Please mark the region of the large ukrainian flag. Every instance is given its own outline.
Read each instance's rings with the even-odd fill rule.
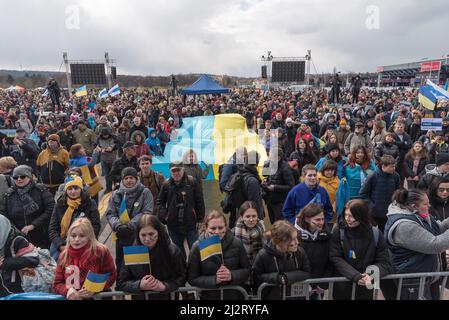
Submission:
[[[214,255],[220,254],[221,256],[222,252],[221,240],[218,234],[207,239],[199,241],[199,245],[201,261],[203,261],[210,257]]]
[[[428,79],[425,86],[421,86],[419,90],[419,102],[426,108],[430,110],[434,110],[436,105],[439,100],[449,100],[449,92],[438,86]]]
[[[212,169],[206,179],[207,180],[218,179],[218,169],[221,164],[226,164],[236,151],[239,146],[245,146],[248,152],[253,151],[257,151],[260,157],[259,166],[259,173],[264,162],[268,159],[265,148],[260,142],[259,136],[255,133],[249,132],[246,123],[246,119],[242,116],[238,114],[221,114],[223,115],[192,117],[183,119],[183,125],[178,131],[177,137],[166,145],[165,151],[163,157],[154,157],[153,162],[152,169],[162,173],[166,178],[170,178],[169,163],[175,161],[182,161],[184,154],[190,149],[194,150],[197,155],[200,166],[204,169],[206,163],[212,165]]]

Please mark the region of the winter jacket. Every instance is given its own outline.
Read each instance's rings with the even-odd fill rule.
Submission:
[[[196,179],[196,180],[199,184],[202,190],[203,190],[203,185],[202,180],[206,178],[207,177],[209,173],[211,168],[210,165],[207,169],[202,170],[199,164],[184,164],[183,166],[186,174],[191,176]]]
[[[149,156],[151,155],[150,150],[147,144],[145,143],[146,137],[140,130],[138,130],[133,132],[130,139],[134,143],[136,150],[136,157],[139,158],[143,155],[147,155]],[[139,143],[137,143],[136,135],[137,137],[138,135],[141,136],[141,142]]]
[[[205,212],[205,205],[202,191],[196,179],[186,174],[185,173],[180,183],[178,184],[171,178],[167,179],[163,184],[156,202],[157,206],[157,214],[160,221],[167,224],[168,228],[172,228],[182,233],[187,233],[187,231],[195,229],[197,223],[202,222]]]
[[[221,242],[223,255],[214,255],[201,262],[200,256],[199,243],[205,236],[201,235],[199,240],[194,243],[191,249],[188,260],[188,281],[190,285],[207,289],[216,289],[222,286],[241,286],[247,281],[250,274],[250,270],[251,266],[242,242],[238,239],[228,230]],[[216,273],[222,264],[232,272],[231,282],[216,284]],[[220,291],[201,291],[201,299],[219,299],[220,295]],[[225,300],[233,300],[242,298],[238,292],[232,291],[225,291],[223,296]]]
[[[139,171],[139,169],[137,157],[132,157],[134,158],[129,159],[124,155],[119,159],[118,159],[113,163],[109,176],[111,179],[113,183],[119,183],[121,180],[121,176],[122,170],[126,168],[127,167],[132,167]]]
[[[344,161],[343,159],[338,162],[337,173],[338,178],[343,178],[344,174],[344,169],[345,159]],[[319,171],[320,171],[324,164],[327,160],[330,160],[329,156],[324,156],[317,162],[315,166],[318,172]]]
[[[413,171],[413,166],[414,160],[410,157],[406,157],[404,161],[404,166],[403,166],[406,179],[407,178],[413,178],[416,176],[421,176],[426,173],[425,172],[425,167],[428,163],[428,160],[424,157],[420,159],[418,167],[417,174],[416,175]]]
[[[163,154],[162,151],[161,142],[157,136],[153,138],[151,135],[151,133],[155,131],[154,128],[150,128],[149,131],[149,136],[145,141],[150,151],[151,155],[160,156],[164,155]]]
[[[335,276],[342,276],[356,283],[361,279],[361,274],[365,272],[367,267],[371,265],[377,266],[380,271],[380,278],[388,275],[392,270],[386,244],[380,229],[377,245],[374,238],[374,234],[371,226],[367,227],[362,225],[354,228],[350,228],[345,225],[344,219],[340,219],[338,226],[332,231],[330,246],[330,259],[335,268]],[[334,294],[334,299],[341,300],[347,300],[351,299],[352,283],[335,283]],[[357,284],[355,300],[371,300],[373,297],[373,292]],[[340,227],[344,230],[343,245],[341,243]],[[349,253],[353,251],[353,256]]]
[[[307,152],[303,153],[297,150],[291,154],[289,158],[289,161],[296,161],[298,164],[298,169],[301,171],[303,167],[307,164],[314,164],[317,162],[318,158],[315,154],[311,152]]]
[[[446,220],[449,216],[449,199],[444,200],[440,198],[433,194],[429,194],[429,198],[431,206],[429,210],[429,213],[434,216],[436,220],[441,221]]]
[[[40,153],[36,162],[40,175],[42,181],[45,186],[49,188],[53,188],[57,187],[64,182],[65,172],[69,167],[69,153],[65,149],[60,146],[57,152],[53,152],[48,148],[44,150]]]
[[[51,217],[48,231],[50,240],[53,245],[58,248],[66,244],[67,237],[61,238],[61,222],[68,207],[66,197],[62,196],[56,203]],[[82,218],[86,218],[90,220],[92,224],[96,238],[98,236],[101,228],[100,215],[95,201],[89,198],[89,195],[85,193],[82,193],[82,201],[80,206],[73,213],[70,225],[77,219]]]
[[[16,228],[12,227],[5,245],[4,261],[0,267],[0,298],[7,296],[10,294],[23,292],[21,285],[21,278],[17,271],[26,268],[35,268],[39,263],[37,251],[31,252],[29,251],[33,249],[33,246]],[[13,257],[13,252],[11,252],[11,246],[13,246],[14,253],[19,256]],[[18,254],[21,252],[28,252],[23,255]]]
[[[394,201],[389,207],[388,212],[388,220],[385,229],[386,238],[390,251],[391,261],[396,273],[435,272],[442,271],[441,253],[449,248],[449,218],[442,221],[436,221],[431,214],[426,218],[422,217],[408,209],[401,206]]]
[[[369,201],[372,208],[374,217],[381,218],[386,218],[388,207],[392,201],[391,199],[393,194],[396,190],[400,189],[400,179],[399,174],[395,172],[391,174],[383,172],[381,168],[377,168],[375,172],[372,175],[368,176],[365,182],[362,186],[360,190],[360,196]]]
[[[37,171],[36,161],[38,157],[41,150],[36,144],[33,140],[25,138],[26,139],[20,139],[25,143],[21,146],[15,146],[10,154],[16,161],[18,165],[27,165],[31,167],[36,175],[38,175],[38,169]]]
[[[143,277],[150,274],[163,283],[166,287],[166,291],[156,294],[152,294],[148,297],[152,300],[170,300],[169,293],[176,290],[180,287],[184,286],[186,282],[187,272],[186,262],[179,248],[168,240],[167,244],[161,245],[158,240],[156,246],[151,249],[151,274],[149,264],[133,265],[123,265],[121,269],[117,282],[117,290],[137,294],[143,295],[136,297],[142,299],[145,292],[140,289],[140,282]]]
[[[75,139],[72,131],[61,130],[57,133],[60,138],[60,142],[61,146],[65,148],[68,152],[70,150],[71,146],[75,144]]]
[[[355,148],[359,146],[363,146],[368,149],[369,152],[371,152],[373,147],[371,139],[370,139],[368,134],[359,134],[351,133],[347,138],[344,144],[344,150],[346,155],[349,155]]]
[[[106,246],[102,245],[96,247],[92,253],[88,255],[82,255],[80,260],[76,263],[71,255],[69,253],[65,265],[62,264],[64,256],[64,252],[63,251],[59,257],[53,285],[53,289],[55,293],[65,296],[67,295],[69,288],[66,283],[68,278],[72,278],[75,273],[79,270],[79,282],[80,288],[74,288],[78,289],[82,288],[88,273],[91,272],[99,274],[110,274],[106,283],[103,291],[109,290],[115,282],[117,275],[113,257]],[[80,249],[85,250],[86,246]]]
[[[269,203],[274,204],[279,203],[283,203],[288,193],[295,185],[294,178],[290,166],[284,161],[278,162],[276,168],[270,168],[270,161],[267,161],[264,165],[264,175],[267,174],[266,185],[274,185],[274,191],[266,190],[267,194],[264,200]],[[276,172],[272,172],[270,171],[276,169]]]
[[[400,137],[396,134],[395,135],[395,139],[394,143],[398,146],[399,150],[399,156],[398,163],[402,163],[404,161],[405,157],[405,156],[411,148],[412,146],[412,141],[410,137],[407,133],[404,133],[401,141]]]
[[[243,176],[242,193],[246,201],[253,201],[256,205],[256,209],[258,213],[258,217],[263,220],[265,216],[262,200],[261,180],[258,172],[256,167],[252,165],[245,165],[241,166],[238,166],[238,170]]]
[[[352,169],[350,165],[346,165],[344,172],[344,179],[345,177],[349,187],[349,199],[353,199],[359,196],[361,186],[362,186],[368,176],[374,172],[376,168],[374,162],[375,161],[371,161],[370,166],[367,170],[363,170],[361,166],[356,163]]]
[[[33,225],[35,229],[28,233],[28,238],[34,246],[43,248],[47,248],[49,243],[48,234],[48,226],[55,203],[53,196],[44,185],[31,182],[32,186],[28,194],[37,205],[36,210],[26,215],[24,213],[24,202],[20,200],[19,194],[15,185],[9,189],[4,198],[0,202],[0,214],[6,216],[17,229],[21,230],[28,225]]]
[[[133,134],[133,133],[137,131],[139,131],[144,134],[145,138],[144,140],[149,137],[149,133],[147,128],[144,123],[140,123],[142,124],[138,127],[137,128],[134,124],[129,130],[129,134],[131,138]]]
[[[82,145],[86,151],[87,154],[92,154],[97,138],[95,134],[91,129],[87,128],[83,131],[82,131],[78,129],[73,132],[73,135],[75,139],[75,142]]]
[[[296,224],[295,227],[298,231],[298,238],[301,248],[303,248],[307,256],[310,266],[310,278],[324,278],[331,277],[333,273],[333,266],[329,259],[330,240],[331,234],[326,230],[318,231],[313,234],[308,231],[303,229]],[[319,284],[320,288],[326,289],[328,284]]]
[[[97,140],[97,144],[100,148],[104,149],[112,147],[112,151],[108,152],[101,152],[101,161],[105,163],[112,164],[117,158],[117,151],[119,147],[119,142],[117,137],[111,133],[110,134],[110,135],[106,137],[100,135]]]
[[[328,178],[324,176],[319,172],[318,175],[319,185],[324,188],[327,192],[329,196],[330,201],[335,212],[336,208],[336,205],[337,193],[340,182],[340,180],[338,176],[332,177],[333,178]]]
[[[126,192],[122,184],[119,190],[114,191],[109,201],[106,213],[107,218],[113,232],[116,232],[119,227],[124,224],[120,220],[120,209],[123,198],[126,193],[125,201],[127,210],[130,220],[127,225],[133,230],[136,230],[137,224],[140,218],[143,213],[153,213],[153,200],[151,192],[138,181],[132,193]]]
[[[262,294],[262,299],[270,299],[268,300],[282,299],[282,292],[280,286],[282,283],[282,277],[285,281],[285,285],[287,285],[287,295],[289,294],[290,286],[295,283],[306,280],[310,277],[310,265],[306,254],[303,248],[299,247],[297,251],[293,253],[282,253],[278,251],[273,243],[269,240],[259,252],[256,257],[253,265],[253,269],[256,285],[258,287],[263,283],[278,285],[274,287],[267,287]]]
[[[326,222],[330,221],[332,217],[333,208],[328,195],[327,191],[322,187],[318,185],[313,187],[314,188],[309,188],[305,183],[301,183],[290,190],[284,203],[282,211],[284,218],[288,220],[294,226],[296,215],[308,204],[313,201],[315,203],[322,205],[325,213],[325,218]]]
[[[374,157],[377,163],[379,163],[382,156],[387,155],[391,155],[394,159],[398,160],[400,155],[399,149],[397,145],[393,143],[389,143],[383,142],[383,143],[377,146],[374,151]]]
[[[142,172],[139,172],[139,178],[141,182],[144,186],[150,190],[153,196],[153,209],[156,210],[157,208],[156,202],[160,191],[162,187],[162,185],[166,179],[165,178],[161,173],[151,170],[148,176],[144,176]]]
[[[420,189],[428,191],[427,190],[429,189],[433,182],[436,177],[448,177],[449,175],[449,174],[439,173],[438,168],[433,165],[427,165],[426,168],[426,172],[421,178],[419,182],[417,187]]]

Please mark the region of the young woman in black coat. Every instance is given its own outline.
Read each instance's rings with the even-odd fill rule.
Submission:
[[[234,236],[232,232],[227,227],[227,223],[224,214],[213,211],[205,217],[203,225],[203,230],[200,235],[199,240],[195,242],[191,249],[188,260],[188,281],[192,286],[209,289],[217,289],[222,286],[244,286],[248,279],[250,272],[250,265],[248,257],[242,242]],[[214,255],[202,261],[200,256],[199,241],[203,240],[216,235],[221,238],[222,255]],[[220,299],[220,291],[202,291],[200,297],[205,300],[211,299],[215,300]],[[242,296],[236,291],[225,290],[223,296],[225,300],[229,300],[242,299]]]
[[[322,206],[312,203],[303,208],[297,216],[295,227],[298,231],[298,238],[301,247],[305,250],[310,264],[311,278],[324,278],[331,277],[333,273],[333,266],[329,259],[330,237],[330,233],[324,221],[324,214]],[[318,285],[312,285],[313,292],[310,298],[313,300],[316,299],[322,299],[323,297],[324,290],[328,288],[328,284],[320,284]]]
[[[51,242],[50,249],[53,258],[58,262],[59,254],[65,249],[67,237],[67,232],[72,222],[79,218],[86,218],[90,220],[96,237],[98,238],[101,226],[100,216],[96,202],[90,198],[89,194],[83,190],[84,186],[82,178],[78,176],[70,176],[65,180],[64,193],[57,201],[50,220],[49,229],[49,238]]]
[[[139,220],[136,231],[135,245],[142,246],[147,246],[150,250],[150,264],[132,265],[123,265],[120,272],[117,283],[117,289],[127,292],[137,294],[136,299],[143,299],[144,292],[158,292],[149,296],[150,300],[170,300],[170,292],[174,291],[185,284],[186,280],[186,263],[180,250],[176,245],[171,242],[165,227],[155,215],[143,214]]]
[[[413,144],[412,149],[406,154],[404,161],[404,169],[406,180],[407,178],[408,189],[413,189],[417,187],[420,177],[426,173],[425,166],[430,163],[430,158],[427,151],[422,142],[418,141]]]
[[[366,285],[371,282],[369,275],[365,272],[367,267],[371,265],[377,266],[380,271],[380,277],[384,277],[390,273],[392,269],[389,258],[388,250],[383,236],[380,230],[372,226],[369,214],[369,206],[365,201],[358,199],[350,200],[346,205],[345,212],[340,219],[338,225],[332,232],[330,247],[330,259],[335,268],[335,276],[340,277],[345,277],[352,282],[335,283],[333,297],[336,300],[350,300],[353,283],[356,283],[355,300],[373,300],[373,291],[367,289]]]
[[[443,221],[449,217],[449,178],[440,177],[436,177],[432,183],[429,189],[428,196],[429,194],[430,206],[429,213],[434,216],[436,220]]]
[[[259,252],[256,257],[253,265],[253,269],[255,280],[257,287],[264,283],[272,284],[277,286],[265,288],[262,293],[262,299],[274,300],[283,298],[283,293],[282,286],[287,286],[286,294],[289,295],[290,285],[304,280],[310,277],[310,271],[309,262],[304,249],[298,246],[298,232],[294,227],[284,220],[279,220],[274,223],[271,229],[266,235],[269,240]]]

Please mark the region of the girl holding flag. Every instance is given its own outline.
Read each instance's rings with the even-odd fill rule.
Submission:
[[[149,295],[149,299],[153,300],[170,300],[169,293],[184,285],[186,281],[186,262],[179,248],[171,242],[165,227],[155,215],[143,214],[139,220],[136,231],[135,246],[130,248],[146,249],[142,251],[138,250],[133,252],[145,253],[135,258],[128,259],[129,255],[125,252],[124,261],[124,266],[122,266],[117,283],[117,289],[136,294],[143,294],[148,291],[161,293]],[[143,296],[139,296],[135,298],[143,298]]]
[[[188,282],[193,286],[209,289],[216,289],[222,286],[242,286],[247,282],[250,272],[250,263],[244,247],[241,240],[237,239],[227,227],[225,215],[216,211],[213,211],[205,217],[203,224],[203,229],[197,242],[195,242],[191,249],[188,261]],[[201,299],[211,299],[215,300],[220,299],[220,291],[201,291]],[[234,291],[225,290],[222,297],[226,300],[242,299],[241,295]]]
[[[68,230],[67,237],[66,247],[59,257],[53,287],[54,292],[64,296],[69,300],[81,300],[90,298],[97,292],[108,290],[114,283],[116,279],[116,271],[113,258],[107,247],[96,240],[93,227],[89,219],[85,218],[81,218],[73,222]],[[99,281],[96,279],[103,279]]]

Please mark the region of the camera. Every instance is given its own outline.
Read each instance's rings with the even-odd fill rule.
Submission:
[[[178,222],[182,224],[184,221],[184,211],[185,213],[184,203],[178,203],[176,206],[178,213]]]

